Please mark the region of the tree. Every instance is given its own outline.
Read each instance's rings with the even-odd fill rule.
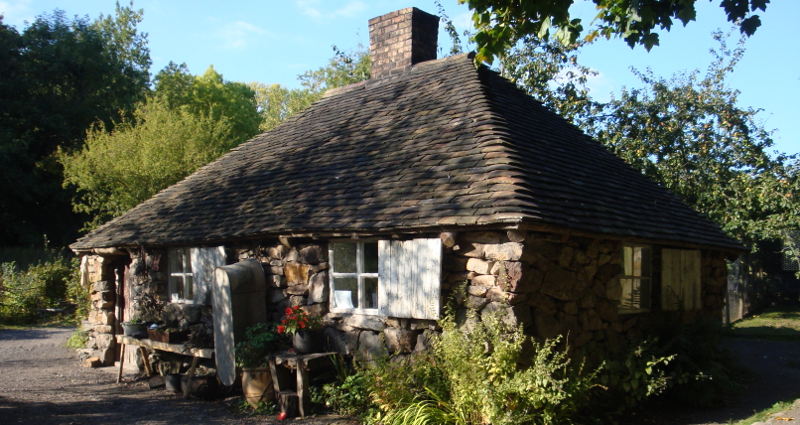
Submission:
[[[459,0],[460,3],[467,3],[473,12],[473,21],[477,32],[474,37],[478,47],[476,60],[492,63],[495,57],[500,56],[520,40],[528,36],[533,36],[547,42],[552,29],[556,38],[567,44],[574,44],[585,29],[580,19],[572,19],[570,13],[574,0]],[[659,43],[659,37],[654,28],[670,30],[675,18],[685,26],[696,18],[695,0],[652,1],[632,0],[592,0],[598,10],[596,27],[589,32],[586,38],[588,42],[601,35],[607,38],[614,36],[622,37],[630,47],[641,45],[648,50]],[[729,22],[739,23],[742,34],[752,35],[761,24],[759,16],[751,13],[758,10],[765,11],[768,0],[722,0],[720,5],[726,14]]]
[[[215,121],[227,121],[230,133],[222,139],[233,141],[237,144],[247,140],[257,134],[262,119],[257,110],[254,91],[244,83],[224,80],[222,75],[216,72],[212,64],[202,75],[196,76],[191,74],[185,64],[178,65],[171,63],[156,75],[154,96],[158,99],[163,100],[169,108],[180,109],[199,117],[205,117]]]
[[[595,108],[595,116],[587,120],[586,130],[630,164],[652,178],[717,223],[726,231],[748,244],[762,240],[780,238],[785,229],[800,229],[800,209],[795,195],[800,187],[797,158],[781,154],[773,158],[767,153],[773,142],[769,133],[756,118],[757,109],[739,107],[737,103],[738,91],[729,87],[725,80],[744,53],[743,41],[734,49],[729,51],[722,33],[715,33],[721,48],[712,51],[714,59],[703,79],[697,70],[675,76],[669,80],[656,77],[650,72],[635,72],[645,85],[642,89],[624,89],[619,98]]]
[[[51,15],[41,15],[21,33],[0,21],[0,182],[4,188],[0,201],[0,245],[25,245],[38,243],[44,234],[58,244],[65,244],[76,236],[81,218],[72,213],[70,203],[71,194],[61,188],[62,170],[53,153],[59,148],[68,149],[81,147],[87,129],[98,120],[109,125],[120,116],[121,111],[132,110],[135,102],[142,98],[147,87],[149,58],[146,49],[139,49],[137,54],[139,67],[132,67],[123,59],[129,46],[119,37],[114,44],[110,41],[121,27],[134,40],[139,36],[135,29],[142,13],[118,7],[116,18],[107,17],[102,23],[91,24],[86,18],[67,19],[64,12],[57,10]]]
[[[231,127],[227,119],[215,120],[205,114],[197,115],[183,109],[170,107],[163,99],[155,97],[142,104],[134,111],[132,119],[123,118],[111,131],[101,123],[94,127],[88,134],[85,146],[78,152],[71,154],[63,154],[60,158],[65,170],[65,185],[73,185],[79,189],[74,205],[76,211],[88,214],[93,218],[84,226],[87,230],[92,229],[155,195],[159,191],[177,182],[207,163],[215,159],[237,144],[230,136]]]
[[[357,49],[347,52],[341,50],[333,45],[334,55],[326,66],[312,71],[308,71],[297,77],[301,81],[302,89],[289,89],[279,84],[267,85],[255,82],[249,84],[250,88],[255,91],[258,108],[263,120],[260,129],[264,131],[269,131],[284,120],[303,110],[322,97],[326,90],[351,84],[369,79],[370,75],[370,61],[369,52],[360,44]]]
[[[581,119],[589,114],[593,104],[586,86],[588,77],[597,73],[589,68],[578,64],[577,56],[581,43],[567,46],[557,41],[544,42],[534,37],[528,36],[501,57],[500,66],[501,75],[514,83],[553,111],[575,123],[579,123]]]
[[[92,229],[155,195],[159,191],[177,182],[259,132],[261,118],[257,111],[253,91],[242,83],[225,81],[211,66],[202,76],[192,76],[185,65],[170,64],[155,77],[155,90],[146,102],[139,103],[131,118],[124,117],[111,128],[101,123],[92,128],[82,149],[74,152],[63,152],[58,159],[64,167],[64,185],[79,190],[74,202],[74,211],[87,214],[93,218],[84,225],[85,230]]]

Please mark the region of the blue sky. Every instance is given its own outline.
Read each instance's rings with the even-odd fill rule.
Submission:
[[[278,83],[292,87],[298,86],[297,75],[307,70],[324,66],[332,55],[332,44],[346,50],[369,42],[367,22],[370,18],[412,5],[431,13],[438,13],[433,0],[290,0],[230,1],[137,0],[133,7],[145,9],[144,20],[139,29],[148,33],[154,73],[171,61],[179,63],[185,62],[193,73],[200,74],[211,64],[228,80]],[[773,1],[761,16],[763,25],[746,44],[747,53],[728,83],[742,92],[739,98],[740,105],[763,109],[759,115],[768,129],[774,129],[775,149],[789,153],[800,153],[800,118],[797,105],[800,98],[800,53],[793,30],[800,19],[800,1]],[[661,33],[661,45],[648,52],[641,48],[631,49],[620,40],[600,41],[583,50],[579,58],[580,62],[597,70],[600,74],[591,80],[592,95],[601,100],[607,100],[612,92],[618,93],[623,86],[638,87],[639,83],[629,70],[631,66],[641,70],[651,67],[656,75],[667,77],[676,72],[698,68],[704,72],[710,61],[709,49],[716,46],[710,34],[715,28],[730,29],[718,1],[698,0],[698,21],[684,28],[678,24],[670,33]],[[5,16],[4,22],[21,29],[38,15],[59,8],[69,15],[88,16],[92,19],[114,11],[114,0],[0,0],[0,12]],[[455,0],[441,0],[446,12],[460,29],[466,29],[470,23],[469,9]],[[594,9],[586,7],[579,12],[584,21],[591,21]],[[442,32],[439,43],[446,48],[450,41]]]

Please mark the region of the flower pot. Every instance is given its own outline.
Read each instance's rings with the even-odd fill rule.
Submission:
[[[182,374],[168,374],[165,378],[165,382],[166,390],[177,393],[181,392],[182,390],[181,386],[182,382]]]
[[[142,338],[147,336],[147,325],[143,323],[139,324],[121,323],[124,331],[124,335],[136,338]]]
[[[323,341],[321,332],[317,331],[297,331],[293,336],[293,347],[296,352],[302,354],[321,352],[322,350]]]
[[[260,401],[270,402],[275,400],[275,395],[273,389],[272,376],[269,368],[246,368],[242,370],[242,389],[246,400],[252,407],[257,407]]]
[[[155,341],[167,343],[173,343],[171,344],[182,342],[188,339],[188,331],[177,331],[167,332],[163,330],[157,329],[148,329],[147,331],[148,339]]]

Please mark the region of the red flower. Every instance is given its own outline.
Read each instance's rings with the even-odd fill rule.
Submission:
[[[285,326],[280,325],[276,327],[278,328],[277,329],[278,333],[284,333],[285,331]]]
[[[282,324],[284,324],[285,325],[287,321],[288,320],[284,319],[282,320]]]
[[[300,309],[300,307],[298,306],[294,306],[293,308],[295,311]]]
[[[287,307],[285,311],[285,314],[289,315],[293,313],[293,309]]]
[[[282,412],[277,415],[277,420],[283,421],[284,420],[287,418],[287,414],[284,412]]]
[[[298,322],[298,327],[300,328],[304,328],[306,327],[306,323],[302,321]]]

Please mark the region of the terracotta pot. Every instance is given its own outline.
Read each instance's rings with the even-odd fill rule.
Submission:
[[[296,352],[302,354],[321,352],[323,347],[323,342],[322,333],[318,331],[297,331],[293,337],[293,347]]]
[[[252,407],[258,407],[259,401],[270,402],[275,401],[275,396],[273,388],[272,376],[269,368],[246,368],[242,370],[242,389],[246,400]]]

